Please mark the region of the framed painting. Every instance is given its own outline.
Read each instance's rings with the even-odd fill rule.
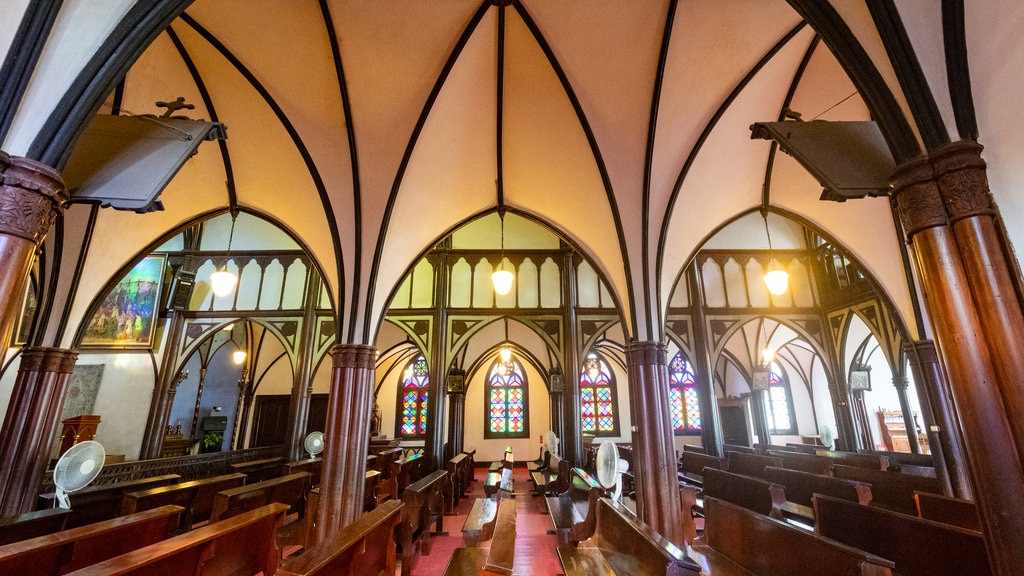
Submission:
[[[146,256],[118,282],[102,301],[88,324],[81,347],[122,348],[152,348],[155,323],[159,307],[160,295],[166,263],[166,255]]]

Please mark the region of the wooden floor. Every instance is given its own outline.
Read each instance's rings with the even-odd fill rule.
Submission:
[[[540,512],[539,497],[531,495],[531,485],[526,469],[517,467],[514,471],[514,487],[517,506],[514,568],[516,574],[526,576],[554,576],[562,573],[556,553],[556,536],[547,532],[553,528],[549,516]],[[476,468],[475,475],[477,481],[473,483],[467,498],[463,498],[456,507],[456,516],[445,516],[443,522],[446,535],[434,537],[430,556],[418,554],[413,557],[412,576],[441,576],[455,548],[463,546],[461,528],[476,498],[483,497],[483,482],[487,474],[487,468]],[[396,575],[401,574],[400,557]],[[489,542],[485,542],[483,548],[489,547]]]

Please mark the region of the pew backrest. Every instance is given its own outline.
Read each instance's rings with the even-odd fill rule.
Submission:
[[[824,537],[833,539],[894,561],[895,571],[904,576],[957,576],[961,575],[986,576],[991,573],[984,541],[981,533],[870,506],[863,506],[818,494],[814,500],[816,519],[815,532]]]
[[[229,464],[229,468],[234,472],[246,474],[247,478],[246,483],[250,484],[277,477],[281,475],[281,464],[285,463],[285,459],[281,457],[268,458]]]
[[[311,487],[311,472],[302,472],[272,479],[222,491],[215,495],[213,508],[210,522],[218,522],[236,515],[259,508],[271,503],[282,503],[289,506],[290,511],[302,516],[305,511],[305,502]]]
[[[312,476],[311,482],[314,487],[319,486],[321,481],[323,460],[319,457],[315,457],[296,461],[287,462],[280,464],[280,469],[277,476],[285,476],[299,472],[310,472]],[[367,467],[368,470],[373,468]]]
[[[112,484],[92,485],[70,494],[71,512],[65,524],[65,528],[77,527],[116,517],[119,513],[124,493],[179,483],[182,477],[177,474],[167,474],[132,480],[128,480]],[[37,509],[54,508],[55,492],[40,495]]]
[[[581,547],[597,547],[617,574],[669,575],[676,576],[697,576],[702,573],[699,565],[685,555],[683,551],[646,525],[639,522],[626,506],[606,498],[600,498],[596,504],[596,528],[592,541],[581,543]]]
[[[727,470],[734,473],[748,476],[759,477],[763,475],[764,468],[769,466],[782,467],[782,462],[780,458],[772,456],[767,456],[735,452],[726,452],[727,466]]]
[[[725,459],[707,455],[702,453],[684,450],[679,462],[679,468],[684,477],[688,479],[691,483],[702,484],[703,472],[705,468],[715,468],[721,470],[727,470],[727,462]]]
[[[167,505],[163,507],[42,536],[5,545],[0,548],[0,574],[11,574],[58,575],[70,572],[168,538],[177,530],[183,510],[180,506]]]
[[[782,464],[781,468],[796,470],[813,474],[831,476],[834,461],[828,457],[802,453],[769,450],[766,455],[780,458]]]
[[[876,454],[870,454],[822,450],[817,450],[816,455],[832,458],[836,464],[866,468],[874,470],[886,471],[889,466],[889,460],[887,456]]]
[[[704,545],[722,557],[753,574],[779,576],[803,576],[810,573],[809,568],[828,567],[828,574],[835,576],[890,576],[893,565],[891,561],[833,540],[822,537],[780,521],[715,498],[706,498],[704,504],[707,515],[703,544],[693,548],[699,552]],[[712,566],[711,574],[717,573]]]
[[[22,514],[10,520],[0,523],[0,545],[8,544],[14,542],[54,533],[63,529],[66,520],[71,511],[63,508],[51,508]]]
[[[219,522],[210,524],[172,538],[146,546],[71,573],[74,576],[146,576],[176,574],[274,574],[280,562],[280,552],[275,541],[276,532],[283,522],[289,506],[279,503],[273,503]]]
[[[982,526],[975,503],[971,501],[950,497],[943,495],[916,491],[914,495],[919,517],[930,520],[952,525],[971,530],[981,532]]]
[[[852,480],[813,474],[796,470],[768,467],[765,471],[765,480],[780,485],[784,487],[787,501],[810,507],[813,503],[812,498],[814,494],[818,493],[866,505],[870,502],[872,497],[870,485]]]
[[[782,508],[786,500],[785,487],[765,480],[710,468],[705,469],[703,492],[705,497],[712,497],[727,501],[764,515],[783,520]]]
[[[183,530],[190,530],[193,525],[208,521],[212,513],[214,497],[218,492],[242,486],[247,476],[241,473],[232,473],[204,479],[126,493],[122,498],[120,514],[125,515],[170,504],[181,506],[185,509],[182,524]]]
[[[390,501],[360,517],[336,534],[296,556],[288,558],[277,572],[277,576],[330,576],[350,573],[355,566],[364,573],[373,574],[381,573],[393,575],[395,570],[395,551],[394,530],[401,518],[402,502]]]
[[[872,505],[883,507],[910,515],[917,515],[917,510],[914,495],[915,491],[935,493],[942,493],[942,487],[939,481],[935,478],[905,474],[897,472],[873,470],[865,468],[835,464],[833,468],[833,474],[837,477],[855,480],[871,485],[872,495]]]

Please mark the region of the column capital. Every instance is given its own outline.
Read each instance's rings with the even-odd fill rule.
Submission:
[[[905,376],[901,376],[893,375],[892,380],[893,386],[898,390],[906,390],[909,385],[909,379]]]
[[[648,341],[632,341],[626,344],[626,351],[627,363],[631,365],[667,365],[667,346],[664,342]]]
[[[8,234],[26,239],[37,245],[41,243],[56,217],[57,212],[69,199],[65,184],[59,172],[51,167],[31,159],[9,155],[0,150],[0,233]]]
[[[376,347],[370,345],[350,344],[335,344],[330,351],[334,368],[342,368],[373,369],[375,366],[376,354]]]
[[[932,153],[930,157],[936,176],[938,187],[949,217],[952,222],[975,216],[996,216],[997,210],[991,196],[987,178],[986,163],[981,157],[982,146],[972,141],[960,141],[951,143]]]
[[[922,156],[898,166],[891,177],[892,195],[896,202],[898,212],[908,243],[917,233],[926,229],[946,225],[948,221],[946,210],[935,177],[934,169],[927,157]]]
[[[939,362],[938,353],[934,341],[931,340],[910,341],[904,344],[904,348],[912,364],[917,363],[918,365],[931,364],[936,364]]]
[[[45,347],[26,347],[22,349],[19,371],[24,371],[59,373],[72,374],[78,355],[78,351],[66,349]]]

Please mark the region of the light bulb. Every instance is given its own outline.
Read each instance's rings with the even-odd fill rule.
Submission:
[[[511,358],[512,353],[511,349],[507,347],[504,347],[500,350],[499,355],[502,362],[508,362]]]
[[[771,363],[774,359],[775,355],[775,351],[769,347],[765,347],[761,352],[761,356],[763,363],[767,365]]]
[[[235,364],[240,364],[244,362],[246,358],[247,354],[244,350],[237,350],[233,353],[232,357]]]
[[[505,295],[509,293],[512,287],[514,279],[513,273],[503,269],[501,269],[494,272],[491,277],[495,292],[499,295]]]
[[[236,276],[225,268],[215,272],[210,276],[211,288],[215,295],[221,297],[228,295],[235,287],[237,280]]]
[[[764,280],[769,292],[774,295],[780,295],[786,292],[788,288],[788,273],[782,270],[776,269],[775,270],[771,270],[764,275]]]

